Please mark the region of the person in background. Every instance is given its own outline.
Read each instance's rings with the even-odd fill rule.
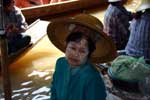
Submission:
[[[142,2],[136,10],[137,14],[137,17],[136,18],[132,20],[131,25],[131,34],[129,38],[129,40],[125,49],[125,51],[127,55],[135,57],[139,57],[144,56],[144,57],[146,61],[146,62],[150,64],[150,0],[143,0]]]
[[[26,30],[28,25],[27,24],[25,20],[25,18],[22,13],[20,9],[15,6],[15,1],[13,0],[3,0],[4,13],[4,17],[5,31],[6,36],[8,40],[8,54],[14,53],[18,51],[20,49],[26,46],[30,43],[31,37],[23,34]]]
[[[51,85],[51,95],[50,100],[106,100],[106,91],[105,86],[100,74],[96,68],[94,66],[91,61],[93,53],[97,51],[102,53],[105,55],[96,55],[95,53],[95,57],[99,57],[98,62],[102,62],[99,60],[106,55],[104,51],[106,50],[106,52],[109,53],[107,56],[113,55],[111,53],[107,51],[111,50],[115,50],[111,44],[113,43],[107,41],[108,37],[102,32],[102,24],[99,20],[98,23],[96,18],[90,15],[85,14],[81,14],[76,16],[72,18],[60,19],[59,21],[58,19],[49,24],[48,29],[48,34],[49,38],[55,46],[65,52],[65,57],[62,57],[57,60],[52,82]],[[96,48],[98,45],[98,47],[102,46],[104,48]],[[98,40],[102,40],[104,42],[102,42]],[[65,43],[65,39],[66,41],[66,46]],[[109,47],[110,45],[110,48],[106,48]],[[106,47],[104,46],[107,45]]]
[[[109,5],[105,13],[104,20],[104,31],[107,35],[111,37],[115,43],[118,51],[119,50],[125,49],[126,44],[127,44],[130,32],[129,29],[129,21],[132,20],[134,14],[130,13],[132,12],[127,11],[125,7],[123,6],[126,1],[127,3],[127,0],[108,0],[109,4]]]

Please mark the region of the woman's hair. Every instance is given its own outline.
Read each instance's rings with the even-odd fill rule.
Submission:
[[[142,11],[138,11],[140,12],[136,12],[136,14],[134,18],[137,19],[139,19],[141,17],[142,13]]]
[[[92,53],[96,48],[95,43],[90,37],[90,36],[85,35],[85,33],[81,32],[73,32],[69,34],[66,39],[66,44],[68,44],[70,42],[78,42],[82,40],[83,38],[87,40],[88,44],[88,48],[89,52],[88,57],[90,57]]]
[[[150,13],[150,9],[148,8],[149,9],[144,9],[146,10],[136,12],[135,20],[136,19],[142,18],[140,17],[145,13]]]
[[[119,1],[117,2],[109,2],[109,4],[116,6],[118,5]]]
[[[150,13],[150,8],[149,8],[145,10],[145,12]]]

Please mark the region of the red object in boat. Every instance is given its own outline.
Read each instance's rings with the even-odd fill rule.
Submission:
[[[30,7],[44,4],[49,4],[50,2],[50,0],[15,0],[15,5],[20,8]]]
[[[69,0],[15,0],[15,5],[20,8],[30,7],[44,4],[57,3],[58,2],[67,1]]]

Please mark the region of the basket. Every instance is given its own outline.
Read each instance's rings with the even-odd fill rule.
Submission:
[[[132,82],[118,79],[112,74],[111,70],[108,69],[108,75],[113,85],[113,86],[117,88],[125,91],[130,92],[140,93],[139,84],[139,82]]]

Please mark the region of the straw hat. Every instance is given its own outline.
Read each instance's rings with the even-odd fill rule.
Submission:
[[[64,52],[65,52],[65,48],[66,44],[65,40],[68,34],[71,32],[74,25],[81,25],[87,27],[89,29],[93,30],[93,34],[95,31],[95,37],[98,37],[96,36],[97,34],[100,38],[96,43],[96,49],[91,56],[91,60],[95,63],[102,63],[107,62],[113,60],[116,56],[116,50],[115,46],[113,42],[106,34],[102,32],[103,28],[103,26],[101,22],[95,17],[88,14],[80,14],[74,17],[66,18],[57,19],[52,21],[51,22],[48,26],[47,31],[48,36],[52,43],[59,49]]]
[[[139,6],[136,10],[137,12],[140,11],[150,8],[150,0],[142,0],[141,4]]]
[[[116,2],[121,1],[123,0],[108,0],[108,2]]]

